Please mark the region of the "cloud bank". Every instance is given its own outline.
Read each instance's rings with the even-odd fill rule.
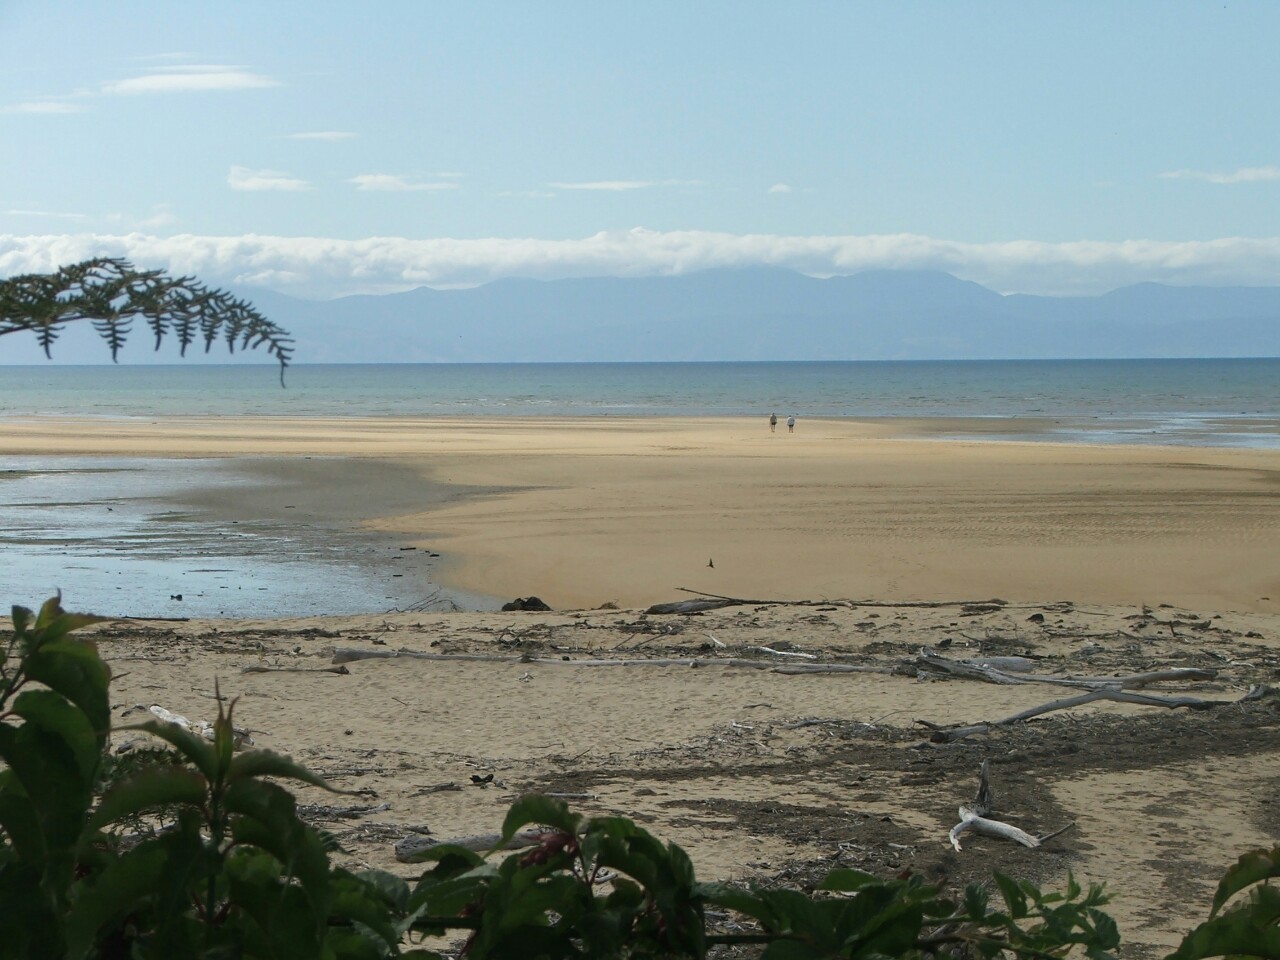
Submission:
[[[909,234],[853,236],[790,236],[689,231],[662,232],[638,228],[566,240],[519,238],[475,239],[373,237],[357,240],[316,237],[74,234],[26,236],[0,235],[0,276],[43,271],[95,256],[126,257],[140,266],[196,276],[213,285],[260,285],[299,296],[321,298],[358,293],[387,293],[422,286],[466,286],[506,277],[554,279],[567,277],[669,275],[714,268],[783,267],[814,276],[846,275],[874,269],[941,270],[1001,292],[1065,295],[1095,294],[1146,280],[1183,285],[1280,285],[1280,238],[1227,238],[1205,241],[1083,241],[1057,243],[1023,240],[992,243],[965,243]]]

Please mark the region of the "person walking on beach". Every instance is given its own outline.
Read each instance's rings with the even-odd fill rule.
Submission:
[[[778,420],[776,413],[771,413],[769,420],[770,431],[775,433]]]
[[[796,421],[795,415],[788,416],[787,422],[788,432],[793,434]]]

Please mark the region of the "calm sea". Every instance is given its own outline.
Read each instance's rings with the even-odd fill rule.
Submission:
[[[314,417],[541,416],[778,416],[1028,418],[1025,431],[1003,429],[988,438],[1067,441],[1280,447],[1280,359],[1213,360],[456,365],[312,365],[290,368],[284,389],[270,365],[0,366],[0,417],[56,416],[101,417],[109,431],[111,419],[194,415]],[[339,527],[305,532],[280,519],[233,526],[182,506],[184,492],[200,487],[259,483],[235,459],[174,461],[120,458],[0,457],[0,602],[36,603],[60,587],[71,606],[108,615],[242,617],[373,612],[424,606],[436,593],[429,581],[402,573],[397,547]],[[469,609],[494,609],[504,598],[446,597]]]
[[[1025,417],[1063,420],[1051,440],[1280,445],[1280,439],[1261,422],[1280,418],[1280,359],[1177,360],[534,364],[305,365],[288,369],[283,390],[271,365],[0,366],[0,416],[58,415],[128,417],[203,415],[327,417],[428,416],[754,416],[779,415],[859,417]]]

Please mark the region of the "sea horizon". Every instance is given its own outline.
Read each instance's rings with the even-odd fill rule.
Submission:
[[[1035,425],[1030,431],[1001,434],[1005,439],[1280,447],[1275,421],[1280,419],[1280,358],[1174,358],[1166,359],[1011,360],[695,361],[663,362],[300,364],[288,367],[282,388],[275,366],[266,364],[0,365],[0,415],[8,417],[75,417],[260,416],[315,418],[479,416],[554,417],[780,416],[861,418],[1018,419]]]

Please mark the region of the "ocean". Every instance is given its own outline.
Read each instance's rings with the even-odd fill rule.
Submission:
[[[1280,359],[1172,359],[1160,360],[769,362],[675,363],[301,365],[287,370],[283,389],[273,366],[262,364],[213,365],[0,366],[0,416],[156,417],[160,416],[403,417],[460,416],[767,416],[993,418],[1032,418],[1056,421],[1041,438],[1072,441],[1280,446],[1280,438],[1266,421],[1280,418]]]
[[[1025,420],[1026,428],[983,433],[984,439],[1280,447],[1280,359],[1110,361],[830,362],[427,365],[308,365],[289,368],[282,389],[276,367],[264,364],[212,365],[0,366],[0,415],[8,419],[68,416],[102,418],[105,431],[113,420],[173,416],[370,417],[635,417],[686,416],[910,418],[956,418],[955,438],[964,439],[974,419]],[[256,617],[368,612],[455,605],[470,609],[494,609],[502,599],[437,594],[429,582],[389,572],[388,545],[337,527],[318,536],[301,536],[288,522],[267,520],[230,527],[179,504],[190,489],[262,484],[233,459],[170,461],[132,458],[12,457],[0,459],[0,540],[7,560],[0,568],[0,601],[36,604],[60,587],[71,607],[120,616]]]

